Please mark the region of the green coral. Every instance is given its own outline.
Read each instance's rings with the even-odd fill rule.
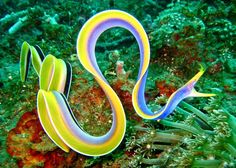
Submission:
[[[187,167],[191,166],[196,167],[202,166],[209,167],[234,167],[236,163],[236,141],[235,137],[236,117],[235,117],[224,109],[221,109],[221,98],[211,98],[209,103],[207,104],[203,110],[208,113],[204,113],[201,111],[188,104],[183,102],[181,107],[177,108],[176,112],[181,114],[186,117],[186,119],[177,121],[173,119],[166,119],[161,121],[160,123],[166,126],[165,131],[168,131],[167,127],[174,127],[179,131],[173,130],[175,131],[169,130],[174,135],[181,135],[182,137],[177,145],[165,151],[161,157],[156,159],[157,163],[161,162],[162,158],[169,158],[165,166],[183,167]],[[144,162],[147,163],[147,160]],[[145,144],[141,145],[144,146]]]
[[[233,5],[218,0],[210,4],[208,4],[202,1],[173,1],[173,3],[169,4],[167,9],[161,12],[154,20],[151,33],[149,34],[152,46],[157,52],[159,57],[160,63],[167,66],[171,65],[175,71],[180,67],[189,71],[191,71],[193,65],[197,62],[202,61],[206,64],[211,67],[209,71],[212,73],[216,73],[223,70],[225,61],[229,59],[235,58],[235,52],[232,51],[235,45],[236,31],[236,27],[232,21],[226,18],[233,10]]]

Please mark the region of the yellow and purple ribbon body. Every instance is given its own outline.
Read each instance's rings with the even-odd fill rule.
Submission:
[[[137,19],[125,12],[117,10],[109,10],[98,13],[87,21],[82,28],[78,36],[77,43],[77,52],[79,60],[86,70],[92,74],[105,93],[111,105],[113,113],[113,120],[111,129],[104,136],[91,136],[80,127],[71,110],[66,98],[62,92],[61,93],[58,85],[55,90],[51,89],[47,90],[41,89],[38,94],[38,112],[41,119],[40,121],[44,128],[48,126],[45,124],[50,122],[50,131],[46,131],[49,136],[53,141],[57,140],[57,145],[66,151],[68,151],[68,147],[82,154],[90,156],[99,156],[107,154],[114,150],[121,142],[124,136],[126,128],[126,119],[124,110],[120,100],[116,93],[111,87],[101,72],[98,66],[95,55],[95,48],[97,40],[104,31],[113,27],[121,27],[126,29],[132,33],[138,43],[140,54],[140,64],[138,76],[132,95],[132,101],[135,110],[139,116],[145,119],[152,119],[156,120],[165,118],[172,113],[180,101],[188,97],[200,97],[213,96],[213,94],[197,93],[193,87],[204,72],[203,68],[188,82],[182,87],[172,94],[164,107],[159,111],[153,112],[147,107],[144,95],[150,57],[150,48],[147,35],[144,29]],[[41,85],[48,85],[48,82],[45,84],[43,75],[41,78]],[[48,69],[43,67],[40,69]]]

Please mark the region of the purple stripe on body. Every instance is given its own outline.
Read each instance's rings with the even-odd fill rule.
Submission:
[[[87,50],[89,55],[89,59],[91,63],[95,69],[99,74],[102,79],[107,82],[100,70],[97,64],[96,58],[95,55],[95,48],[97,40],[102,33],[110,28],[115,27],[120,27],[124,28],[128,30],[133,34],[137,41],[139,46],[140,54],[140,67],[139,69],[138,80],[140,77],[143,64],[144,56],[144,52],[143,43],[139,34],[135,28],[128,22],[124,20],[120,19],[109,19],[109,20],[102,22],[96,26],[92,32],[91,33],[89,37],[87,45]],[[145,108],[146,104],[144,99],[144,95],[146,76],[148,75],[145,75],[142,80],[142,83],[144,83],[144,87],[141,87],[140,91],[139,89],[139,100],[144,100],[140,102],[140,105]],[[145,111],[148,111],[148,109],[146,106],[145,110],[146,109]]]
[[[97,40],[101,34],[102,33],[106,30],[113,27],[121,27],[126,29],[130,31],[134,36],[137,41],[139,47],[140,53],[140,64],[138,76],[138,81],[139,79],[141,74],[142,66],[143,68],[144,54],[143,41],[142,41],[140,36],[136,29],[128,22],[124,20],[120,19],[110,19],[108,20],[103,22],[97,25],[91,33],[88,40],[88,44],[87,48],[89,56],[89,59],[91,63],[96,70],[99,74],[102,79],[107,82],[100,70],[97,64],[96,58],[95,55],[95,47]],[[153,115],[153,112],[149,110],[146,104],[145,97],[144,98],[145,86],[146,80],[148,72],[146,72],[141,81],[141,86],[138,92],[138,100],[140,108],[147,114],[149,115]]]
[[[58,104],[60,104],[61,115],[67,126],[71,131],[77,137],[83,141],[84,141],[91,144],[100,144],[104,142],[104,141],[108,139],[111,133],[111,130],[106,134],[102,136],[96,137],[97,136],[92,136],[90,135],[80,128],[81,127],[77,125],[77,122],[74,122],[74,119],[71,113],[72,113],[67,101],[66,103],[66,101],[59,92],[53,92],[55,97],[57,100]]]
[[[133,26],[128,22],[124,20],[120,19],[116,18],[118,19],[110,19],[100,23],[94,28],[89,37],[88,42],[87,50],[89,55],[89,59],[91,63],[96,70],[99,74],[101,78],[105,81],[107,81],[106,80],[102,74],[97,64],[96,58],[95,55],[95,48],[97,40],[102,33],[110,28],[117,27],[121,27],[126,29],[132,33],[136,39],[138,43],[140,52],[140,66],[138,78],[139,78],[143,64],[144,54],[143,43],[139,35],[139,34]]]
[[[87,46],[87,50],[89,55],[89,59],[91,63],[102,79],[107,82],[97,64],[96,58],[95,55],[95,48],[97,40],[101,34],[102,33],[106,30],[113,27],[120,27],[124,28],[128,30],[133,34],[137,41],[139,46],[140,54],[140,66],[138,76],[138,80],[139,80],[141,76],[141,72],[143,65],[144,58],[144,54],[143,41],[142,41],[140,36],[136,29],[127,21],[120,19],[116,18],[118,19],[109,19],[97,25],[91,33],[88,40]],[[168,115],[173,111],[180,101],[187,97],[190,91],[186,91],[186,90],[187,89],[183,88],[176,93],[169,104],[167,104],[163,109],[165,110],[156,111],[158,112],[154,113],[147,107],[145,99],[145,88],[148,71],[146,71],[140,82],[140,87],[138,91],[137,98],[136,98],[138,102],[139,107],[146,115],[153,116],[157,114],[158,113],[163,112],[159,117],[155,118],[156,119],[164,118]],[[109,100],[109,94],[108,96],[107,94],[108,98]]]

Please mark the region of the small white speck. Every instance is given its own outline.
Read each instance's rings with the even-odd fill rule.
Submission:
[[[149,145],[148,143],[146,146],[147,149],[150,149],[151,147],[150,143]]]

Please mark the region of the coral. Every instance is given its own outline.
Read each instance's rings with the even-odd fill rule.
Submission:
[[[165,148],[160,149],[166,151],[157,157],[152,156],[153,159],[144,158],[148,155],[144,155],[143,164],[161,165],[179,167],[186,167],[193,166],[197,167],[205,165],[205,166],[222,167],[224,166],[229,167],[234,167],[236,163],[235,160],[236,155],[235,136],[235,127],[236,117],[235,117],[224,109],[222,109],[220,104],[221,99],[211,98],[209,104],[206,105],[204,109],[205,113],[184,102],[176,110],[177,114],[176,114],[171,118],[159,121],[165,126],[164,135],[163,133],[162,138],[166,137],[167,139],[174,136],[179,137],[177,141],[178,142],[174,147],[169,146]],[[137,141],[140,143],[134,143],[135,146],[147,147],[147,143],[149,138],[143,136]],[[155,138],[150,138],[150,143],[156,143]],[[150,128],[142,128],[143,131],[148,131]],[[176,129],[168,129],[168,127],[172,127]],[[158,145],[154,145],[151,149],[155,149],[154,147]],[[159,134],[155,132],[152,134],[156,135]],[[168,139],[163,142],[168,143]],[[179,115],[183,116],[180,118],[177,116]],[[181,120],[182,117],[185,120]],[[165,137],[165,135],[168,131],[168,133]]]
[[[73,164],[74,159],[78,155],[73,152],[68,153],[70,154],[66,154],[61,150],[57,149],[56,145],[52,142],[44,132],[37,116],[36,110],[32,110],[34,111],[24,113],[17,124],[16,127],[9,132],[7,140],[7,151],[12,157],[16,158],[18,167],[43,167],[48,168],[68,166]]]
[[[173,86],[169,84],[169,85],[165,83],[167,82],[164,81],[159,81],[161,82],[156,82],[156,87],[158,88],[160,96],[161,95],[167,95],[165,96],[170,97],[170,95],[176,91],[177,89]]]
[[[211,115],[210,109],[215,109],[220,106],[215,107],[217,104],[215,99],[211,99],[210,105],[204,107],[209,110],[210,116],[203,113],[186,103],[185,102],[182,108],[178,107],[176,111],[175,118],[171,118],[172,121],[164,120],[160,121],[161,124],[166,125],[164,130],[158,125],[151,122],[146,122],[141,125],[131,125],[132,129],[129,129],[129,134],[126,138],[125,156],[121,157],[116,161],[120,162],[129,167],[142,167],[146,166],[161,167],[183,167],[196,166],[196,167],[205,165],[208,166],[213,166],[217,167],[221,165],[232,167],[236,164],[234,163],[235,155],[234,151],[235,143],[234,141],[229,142],[229,138],[234,135],[228,131],[234,129],[232,125],[227,129],[227,125],[229,122],[222,124],[221,122],[225,122],[227,117],[220,117],[224,120],[214,120],[219,117]],[[185,121],[175,121],[178,115],[184,116]],[[221,127],[209,125],[212,124],[212,121]],[[228,119],[231,118],[234,122],[236,118],[231,115]],[[228,113],[221,111],[223,116],[226,114],[228,117]],[[169,126],[176,128],[174,129],[168,129]],[[229,146],[224,144],[229,143]],[[206,124],[204,122],[208,119]],[[222,127],[222,125],[226,126],[226,127]],[[219,139],[219,135],[221,135]]]
[[[235,46],[235,40],[236,28],[232,21],[224,18],[232,11],[233,6],[221,1],[216,1],[212,4],[207,4],[200,1],[174,1],[168,5],[168,8],[159,14],[154,21],[151,33],[149,35],[151,40],[151,44],[155,49],[159,57],[157,59],[160,64],[171,66],[173,71],[178,71],[180,66],[183,72],[187,73],[184,69],[191,71],[191,67],[199,62],[203,62],[210,67],[210,73],[217,73],[223,70],[225,61],[230,58],[234,58],[235,56],[234,52],[232,52],[233,46]]]
[[[72,61],[73,72],[74,70],[73,77],[70,96],[69,97],[69,101],[72,109],[75,115],[80,122],[80,125],[88,132],[94,135],[101,135],[107,132],[110,128],[112,120],[110,105],[102,89],[96,85],[94,79],[89,77],[89,76],[81,66],[77,66],[77,64]],[[128,118],[135,120],[140,120],[140,117],[137,116],[133,110],[132,101],[132,89],[134,85],[134,81],[128,78],[128,74],[122,74],[124,75],[119,75],[115,78],[110,81],[111,85],[116,92],[120,98],[124,107],[128,114]]]
[[[205,25],[203,21],[199,18],[194,15],[197,13],[198,7],[201,3],[193,2],[192,4],[188,4],[183,1],[175,4],[170,4],[168,9],[161,12],[158,17],[154,20],[153,25],[153,30],[150,34],[151,45],[156,49],[159,56],[158,63],[166,65],[172,65],[172,67],[177,68],[185,63],[185,67],[186,66],[190,65],[196,61],[200,61],[199,54],[200,56],[201,49],[199,46],[205,33]]]
[[[112,84],[112,87],[116,92],[122,102],[122,103],[124,107],[127,111],[128,112],[132,111],[133,113],[132,99],[132,89],[134,85],[134,81],[129,79],[123,79],[125,78],[121,79],[117,78],[118,79],[113,80],[111,86]],[[131,114],[133,115],[135,114]]]
[[[43,155],[40,153],[33,150],[32,144],[37,143],[37,144],[42,143],[42,140],[43,130],[39,121],[36,114],[36,113],[35,109],[34,111],[25,113],[21,118],[16,127],[9,132],[7,142],[8,149],[7,150],[10,155],[15,157],[19,159],[18,164],[21,168],[23,163],[25,165],[29,165],[40,164],[43,160]],[[55,145],[51,142],[52,143],[48,143],[49,139],[46,138],[46,141],[43,143],[49,145],[49,151],[51,147],[51,149],[55,149]]]
[[[186,167],[235,167],[235,145],[234,138],[235,130],[234,125],[236,112],[235,79],[235,12],[235,1],[188,1],[184,0],[178,1],[142,1],[132,0],[128,2],[111,0],[99,2],[89,1],[37,1],[31,11],[32,4],[30,0],[16,1],[4,0],[0,2],[1,16],[0,22],[1,26],[0,59],[3,66],[0,70],[0,92],[1,150],[0,167],[16,167],[16,160],[20,166],[39,166],[58,167],[62,166],[73,167]],[[26,112],[35,108],[36,94],[38,86],[35,74],[29,73],[29,79],[26,86],[19,81],[18,72],[19,49],[23,41],[27,40],[31,44],[38,44],[47,53],[53,53],[59,58],[67,59],[72,62],[73,70],[72,92],[69,97],[70,104],[84,129],[92,134],[97,135],[104,133],[110,128],[111,113],[109,105],[102,90],[96,85],[91,76],[86,73],[78,63],[75,53],[75,41],[78,31],[86,20],[97,12],[109,8],[115,8],[129,11],[138,18],[145,28],[151,41],[151,48],[152,52],[147,85],[146,98],[148,105],[151,109],[158,109],[165,103],[168,96],[184,82],[180,79],[188,79],[193,73],[195,65],[199,62],[205,63],[208,68],[204,77],[196,88],[217,92],[224,98],[216,98],[205,101],[200,99],[186,100],[199,110],[193,112],[191,107],[182,105],[166,120],[159,122],[143,120],[134,114],[131,101],[132,88],[138,72],[139,62],[138,47],[133,37],[128,33],[122,30],[117,30],[106,32],[99,38],[96,48],[96,54],[99,66],[105,76],[112,85],[121,99],[127,115],[127,133],[123,142],[119,148],[108,156],[97,158],[89,158],[83,157],[73,152],[66,154],[55,147],[37,125],[31,124],[38,123],[36,112]],[[17,19],[28,16],[28,23],[13,35],[8,34],[9,28],[16,23]],[[123,68],[128,75],[119,75],[117,79],[116,65],[117,61],[124,61]],[[53,25],[49,22],[55,16],[57,25]],[[36,129],[40,130],[40,136],[33,136]],[[6,155],[6,142],[9,151],[12,156]],[[96,103],[101,103],[99,107]],[[20,119],[21,115],[24,120]]]

